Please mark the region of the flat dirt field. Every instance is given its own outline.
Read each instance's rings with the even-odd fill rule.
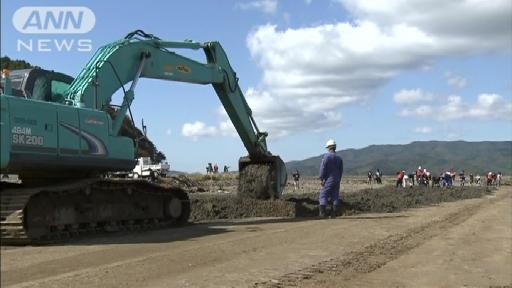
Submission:
[[[391,213],[362,213],[331,219],[295,218],[254,218],[207,221],[178,228],[139,232],[122,232],[76,239],[64,244],[54,244],[49,246],[1,247],[1,287],[398,287],[512,287],[512,186],[504,186],[482,197],[438,204]]]

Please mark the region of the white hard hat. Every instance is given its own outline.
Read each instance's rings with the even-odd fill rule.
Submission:
[[[335,146],[336,144],[335,140],[331,139],[329,139],[326,143],[325,148],[332,147],[330,146]]]

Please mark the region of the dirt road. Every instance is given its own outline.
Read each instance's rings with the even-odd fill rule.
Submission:
[[[79,240],[68,244],[45,247],[1,247],[1,287],[281,287],[293,286],[308,287],[482,287],[512,285],[512,199],[512,187],[500,189],[495,195],[479,199],[466,200],[390,214],[366,214],[329,220],[257,219],[192,225],[182,228],[123,235],[117,234]]]

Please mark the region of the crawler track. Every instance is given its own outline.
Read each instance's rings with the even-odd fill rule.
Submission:
[[[166,188],[142,180],[100,179],[89,179],[74,183],[34,188],[15,188],[3,187],[0,193],[1,201],[1,243],[8,245],[43,244],[48,242],[61,241],[81,235],[108,231],[129,230],[135,230],[179,225],[187,222],[190,212],[190,202],[187,194],[179,188]]]

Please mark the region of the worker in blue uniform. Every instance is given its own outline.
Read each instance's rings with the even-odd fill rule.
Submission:
[[[343,173],[343,163],[342,158],[335,153],[336,149],[336,143],[333,139],[329,139],[325,146],[328,152],[323,155],[322,161],[320,167],[320,174],[321,186],[319,200],[319,217],[326,217],[326,207],[329,200],[332,201],[331,217],[335,219],[340,203],[339,194],[342,175]]]

